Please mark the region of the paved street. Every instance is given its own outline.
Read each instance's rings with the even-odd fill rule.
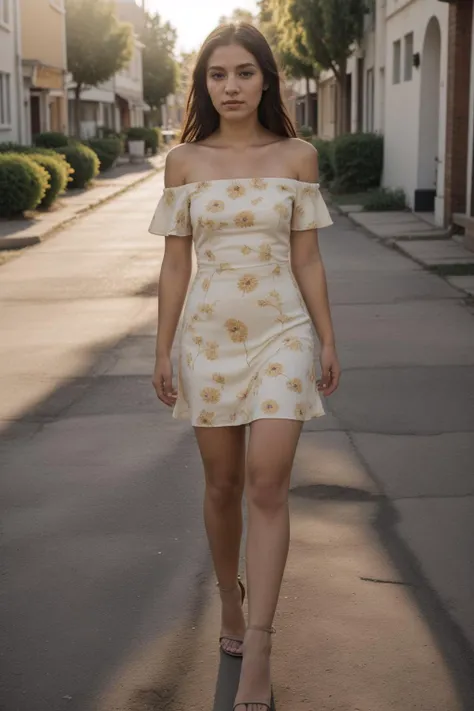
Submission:
[[[202,475],[192,431],[187,423],[176,423],[157,401],[151,386],[156,320],[156,284],[164,242],[146,231],[162,186],[161,174],[110,202],[0,268],[0,501],[3,530],[0,660],[0,711],[211,711],[230,711],[239,665],[226,661],[220,671],[217,698],[213,701],[219,662],[217,647],[219,606],[201,519]],[[291,486],[292,546],[277,619],[273,676],[278,711],[474,711],[474,572],[472,562],[474,529],[474,319],[459,292],[412,261],[366,237],[341,216],[321,235],[344,373],[339,392],[329,400],[330,416],[310,423],[303,435]]]

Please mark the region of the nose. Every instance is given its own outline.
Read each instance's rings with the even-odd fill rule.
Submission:
[[[239,90],[238,84],[234,75],[229,73],[226,84],[225,90],[227,94],[231,95],[235,95]]]

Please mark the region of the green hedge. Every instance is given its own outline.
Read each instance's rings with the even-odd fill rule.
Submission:
[[[14,153],[2,153],[0,157],[0,217],[11,217],[36,208],[45,197],[49,184],[49,174],[44,168],[30,158]]]
[[[79,143],[73,145],[60,147],[56,149],[59,154],[63,156],[70,165],[74,171],[69,187],[72,188],[85,188],[98,175],[100,164],[98,156],[91,148]]]
[[[100,172],[103,172],[111,168],[123,151],[123,142],[118,138],[114,138],[95,139],[91,139],[86,143],[98,156],[100,163]]]
[[[398,211],[406,209],[406,197],[404,191],[401,189],[380,188],[371,192],[368,198],[365,202],[364,207],[364,211]]]
[[[64,160],[57,153],[52,156],[41,154],[31,154],[29,157],[48,172],[49,176],[49,186],[46,193],[39,206],[41,208],[46,209],[50,208],[59,195],[63,193],[66,189],[70,176],[71,169],[68,163]]]
[[[378,187],[380,185],[383,166],[383,136],[371,133],[358,133],[356,134],[346,134],[334,139],[333,144],[334,188],[341,192],[356,192]]]
[[[304,140],[309,141],[311,141],[313,134],[313,130],[311,126],[304,125],[299,128],[298,133],[299,137]]]
[[[69,144],[69,137],[62,133],[58,132],[45,132],[36,135],[34,139],[34,144],[39,147],[55,149]]]
[[[133,127],[126,130],[125,134],[128,140],[145,140],[145,151],[151,151],[152,155],[156,155],[158,153],[159,141],[159,137],[155,129],[142,127]]]
[[[332,143],[333,142],[317,138],[315,138],[311,141],[313,146],[317,149],[318,153],[319,173],[320,173],[321,183],[328,185],[334,178],[333,155]]]

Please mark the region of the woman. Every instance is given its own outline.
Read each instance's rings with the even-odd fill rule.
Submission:
[[[190,417],[205,468],[204,518],[222,601],[221,650],[243,658],[235,709],[253,711],[271,708],[270,656],[272,626],[289,546],[288,490],[294,455],[304,420],[324,414],[319,392],[330,395],[338,386],[339,372],[324,269],[318,247],[317,229],[332,223],[319,191],[317,153],[311,145],[298,139],[283,106],[276,63],[267,42],[256,28],[244,24],[218,27],[207,39],[197,59],[181,143],[167,155],[164,190],[149,231],[167,237],[160,278],[157,347],[153,384],[161,401],[174,408],[174,417]],[[249,592],[249,620],[246,628],[242,608],[244,589],[238,577],[244,483],[248,510],[246,561]],[[191,275],[193,241],[199,266],[184,311],[179,348],[178,389],[173,389],[171,351]],[[321,380],[315,380],[313,324],[320,341]],[[249,436],[247,452],[245,437],[248,424]]]

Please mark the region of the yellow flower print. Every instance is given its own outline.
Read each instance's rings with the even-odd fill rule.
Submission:
[[[170,188],[171,189],[166,189],[164,194],[165,196],[165,202],[167,206],[171,206],[174,204],[175,200],[175,194],[174,190]]]
[[[260,261],[264,262],[266,261],[270,261],[272,257],[272,252],[271,245],[268,243],[262,243],[259,248],[259,257]]]
[[[251,248],[246,245],[241,248],[241,251],[243,255],[247,255],[251,253]]]
[[[298,378],[293,378],[287,382],[287,387],[290,391],[298,393],[302,393],[303,386],[302,385],[302,381]]]
[[[198,220],[198,225],[201,229],[208,230],[212,230],[216,229],[216,222],[213,220],[209,218],[204,218],[201,216]]]
[[[231,423],[235,423],[237,419],[237,412],[236,414],[235,412],[231,414],[229,420]]]
[[[306,410],[305,405],[301,403],[300,403],[295,406],[295,408],[294,412],[296,419],[301,420],[305,418]]]
[[[248,389],[244,391],[239,391],[241,392],[237,393],[237,399],[241,401],[245,400],[248,397],[249,391]]]
[[[256,206],[257,205],[261,202],[263,201],[263,197],[257,197],[251,201],[252,205]]]
[[[214,311],[214,306],[211,304],[200,304],[198,308],[199,308],[199,312],[208,315],[212,315]]]
[[[194,196],[198,195],[211,187],[211,182],[207,181],[202,181],[198,183],[193,191],[192,195]]]
[[[314,183],[314,185],[309,184],[311,185],[307,185],[303,188],[302,193],[301,193],[303,197],[307,197],[316,195],[317,191],[317,187]]]
[[[218,354],[219,344],[214,341],[208,341],[205,345],[204,353],[207,360],[217,360],[219,356]]]
[[[193,363],[193,358],[192,353],[188,352],[186,357],[186,361],[188,366],[191,367]]]
[[[293,351],[303,351],[303,344],[301,340],[295,337],[288,337],[283,340],[285,347]]]
[[[211,261],[215,261],[216,258],[214,253],[210,250],[206,250],[205,252],[205,256]]]
[[[280,376],[283,372],[283,368],[282,364],[278,363],[270,363],[265,371],[268,376],[272,377],[276,377]]]
[[[225,376],[219,373],[214,373],[212,377],[213,381],[214,382],[222,387],[224,387],[226,382]]]
[[[276,322],[283,324],[290,322],[292,319],[288,316],[282,313],[277,317],[276,318]]]
[[[316,380],[316,374],[314,364],[308,374],[309,381],[313,384]]]
[[[279,214],[282,219],[288,219],[289,217],[289,210],[287,206],[283,203],[278,203],[274,206],[274,210]]]
[[[246,192],[244,186],[238,183],[234,183],[234,184],[230,186],[227,188],[227,192],[228,196],[232,199],[237,199],[244,196]]]
[[[230,263],[220,263],[218,268],[217,271],[219,274],[225,271],[232,270],[232,267]]]
[[[178,211],[176,215],[176,224],[178,228],[185,229],[187,225],[187,223],[186,212],[184,208]]]
[[[242,211],[235,216],[234,221],[235,225],[240,228],[249,228],[254,226],[255,222],[255,216],[253,212],[249,211]]]
[[[301,205],[297,205],[294,209],[294,216],[300,218],[300,219],[304,216],[305,212],[304,207]]]
[[[209,290],[210,284],[210,280],[209,278],[205,278],[202,282],[201,284],[203,291],[207,292]]]
[[[220,212],[224,209],[225,205],[223,201],[219,200],[212,200],[207,204],[206,209],[209,212],[216,213]]]
[[[279,411],[279,407],[278,403],[274,400],[265,400],[261,405],[261,410],[266,414],[275,414]]]
[[[236,343],[244,343],[248,336],[248,329],[246,325],[241,321],[236,319],[228,319],[225,324],[225,326],[232,341]]]
[[[251,187],[258,190],[266,190],[268,186],[268,183],[262,178],[253,178],[251,181]]]
[[[221,396],[220,390],[216,388],[211,387],[207,387],[202,390],[200,394],[203,401],[207,403],[219,403]]]
[[[258,280],[255,276],[251,275],[243,275],[238,282],[238,289],[244,293],[250,293],[254,291],[258,286]]]
[[[204,410],[202,410],[199,416],[197,421],[199,426],[209,427],[212,426],[215,418],[215,412]]]
[[[274,269],[272,271],[272,275],[276,276],[280,276],[281,274],[281,267],[278,265],[276,265]]]
[[[285,192],[291,192],[291,189],[289,185],[287,184],[280,184],[277,186],[280,191]]]
[[[193,339],[193,341],[196,345],[201,346],[203,342],[203,338],[200,336],[194,336]]]
[[[307,230],[311,230],[319,228],[316,222],[316,221],[311,221],[306,227]]]

